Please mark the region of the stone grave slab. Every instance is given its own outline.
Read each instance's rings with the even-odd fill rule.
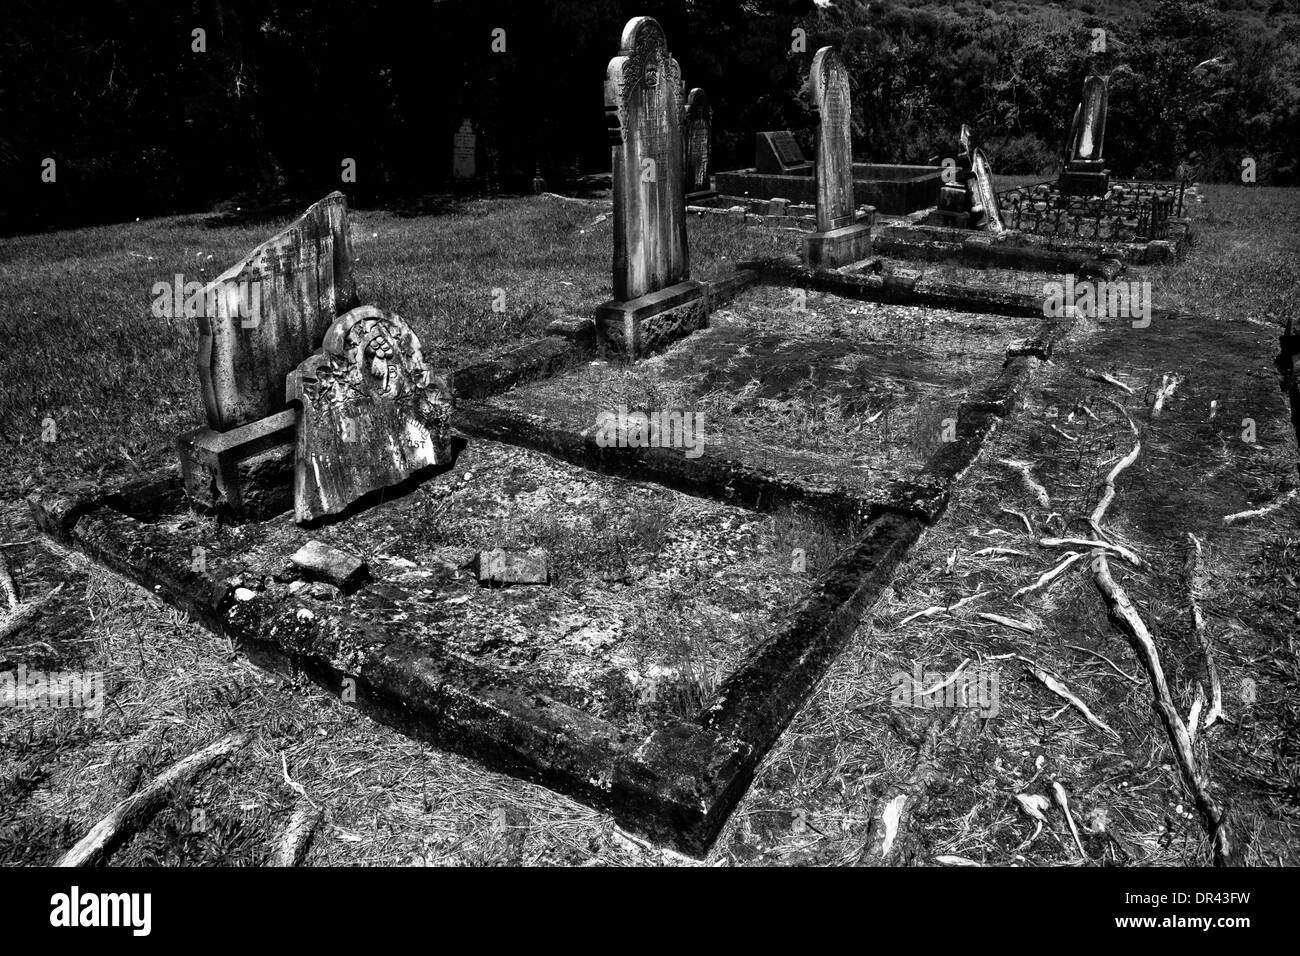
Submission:
[[[806,157],[791,132],[787,130],[758,132],[755,138],[755,169],[759,174],[772,175],[812,175],[813,165]]]

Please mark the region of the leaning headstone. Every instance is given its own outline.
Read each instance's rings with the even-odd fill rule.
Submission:
[[[979,226],[987,231],[1001,233],[1005,230],[992,177],[992,169],[981,149],[975,148],[972,155],[971,180],[972,206],[971,211]]]
[[[337,191],[316,204],[287,229],[261,245],[203,289],[198,295],[199,377],[208,426],[181,434],[176,441],[186,493],[195,504],[237,521],[269,517],[289,507],[294,418],[284,399],[284,377],[317,348],[335,317],[356,305],[357,294],[352,275],[352,251],[345,196]]]
[[[688,95],[686,104],[684,146],[686,151],[685,166],[685,177],[688,203],[699,203],[717,195],[711,188],[710,168],[711,154],[711,109],[704,89],[694,88]]]
[[[812,92],[818,116],[816,171],[816,231],[804,238],[805,260],[810,267],[831,269],[864,259],[870,254],[871,242],[870,226],[856,222],[850,128],[851,106],[847,72],[838,53],[829,46],[820,49],[814,58],[811,70]]]
[[[813,173],[813,164],[808,161],[790,131],[765,131],[757,133],[755,139],[755,169],[757,173],[769,175],[804,175]]]
[[[321,350],[307,359],[286,378],[286,398],[299,406],[294,473],[295,520],[305,522],[342,511],[371,492],[400,484],[424,467],[451,462],[450,429],[451,396],[446,382],[427,370],[417,337],[396,314],[387,314],[373,306],[363,306],[339,317],[326,333]]]
[[[1066,153],[1066,166],[1058,180],[1058,188],[1065,195],[1101,196],[1107,192],[1109,185],[1109,171],[1104,166],[1102,154],[1107,113],[1108,79],[1094,74],[1085,80],[1082,99],[1075,111]]]
[[[636,17],[623,30],[619,55],[609,62],[605,84],[606,119],[612,145],[614,214],[613,300],[600,306],[596,314],[597,333],[608,346],[633,357],[701,326],[707,318],[702,284],[689,280],[685,216],[684,159],[681,124],[683,110],[680,68],[668,51],[663,31],[653,18]]]
[[[203,313],[198,316],[200,380],[209,427],[222,432],[266,417],[284,409],[283,378],[320,344],[323,334],[337,316],[357,303],[352,275],[352,251],[345,196],[336,191],[309,208],[303,216],[279,234],[259,246],[203,289]]]
[[[472,180],[476,174],[476,160],[477,138],[473,127],[470,121],[465,119],[453,137],[453,177],[459,180]]]

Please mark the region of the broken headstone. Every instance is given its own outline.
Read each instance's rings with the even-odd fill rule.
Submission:
[[[372,491],[399,484],[424,467],[451,462],[449,421],[452,401],[446,382],[426,368],[417,337],[396,314],[387,314],[372,305],[351,310],[328,329],[320,352],[306,359],[286,380],[287,398],[298,405],[294,495],[296,520],[303,522],[339,512]]]

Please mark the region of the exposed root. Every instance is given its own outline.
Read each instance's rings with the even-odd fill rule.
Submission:
[[[1223,717],[1221,682],[1214,654],[1199,602],[1201,583],[1204,579],[1201,567],[1202,549],[1201,543],[1195,535],[1189,532],[1188,537],[1193,547],[1189,551],[1187,563],[1187,582],[1193,627],[1193,633],[1205,657],[1207,672],[1211,687],[1210,709],[1205,718],[1204,726],[1206,730]]]
[[[873,821],[869,839],[855,865],[860,866],[886,866],[904,828],[907,814],[922,800],[925,791],[940,774],[936,757],[941,722],[935,720],[928,727],[924,739],[918,748],[917,759],[909,776],[887,799],[883,799],[880,813]],[[959,715],[949,726],[954,726],[960,719]]]
[[[1109,658],[1102,654],[1094,650],[1078,645],[1066,645],[1066,646],[1084,653],[1097,657],[1106,663],[1119,675],[1135,685],[1140,686],[1141,682],[1138,678],[1125,672]]]
[[[1135,552],[1123,546],[1108,541],[1082,538],[1042,538],[1038,543],[1045,547],[1059,547],[1063,546],[1078,547],[1084,547],[1095,550],[1111,551],[1124,560],[1136,567],[1142,567],[1146,564]]]
[[[1223,524],[1228,525],[1241,521],[1264,516],[1273,512],[1283,507],[1300,493],[1300,487],[1291,491],[1274,502],[1262,508],[1240,512],[1228,515],[1223,518]]]
[[[1028,534],[1033,535],[1034,531],[1031,523],[1029,519],[1024,513],[1012,510],[1005,507],[1000,507],[1001,512],[1015,517],[1022,521]]]
[[[1159,417],[1162,411],[1164,403],[1174,392],[1183,379],[1175,374],[1164,374],[1162,378],[1162,383],[1156,394],[1151,413],[1153,418]]]
[[[988,593],[981,591],[959,600],[950,605],[944,606],[935,605],[913,614],[899,622],[897,626],[901,627],[918,618],[931,618],[954,610],[973,602]]]
[[[1052,788],[1054,798],[1065,819],[1078,851],[1081,857],[1086,860],[1088,858],[1083,846],[1069,806],[1068,797],[1064,788],[1059,782],[1053,781]]]
[[[1119,388],[1129,395],[1134,394],[1134,389],[1116,378],[1106,373],[1102,373],[1090,368],[1084,370],[1084,377]]]
[[[323,810],[303,801],[294,811],[287,827],[266,864],[270,867],[295,867],[301,863],[309,848],[316,829],[323,817]]]
[[[10,611],[16,611],[20,603],[15,585],[7,567],[3,554],[0,552],[0,596],[4,597]]]
[[[1041,506],[1045,508],[1050,507],[1050,498],[1044,486],[1037,482],[1031,474],[1031,463],[1008,459],[999,459],[999,463],[1011,469],[1019,474],[1025,487],[1035,498]]]
[[[50,592],[32,601],[18,604],[15,610],[8,614],[0,617],[0,641],[7,641],[16,635],[39,618],[44,612],[47,604],[64,589],[64,585],[60,584]]]
[[[1065,558],[1053,568],[1043,573],[1034,583],[1018,589],[1012,596],[1013,599],[1048,586],[1075,562],[1085,556],[1085,552],[1069,552]]]
[[[1036,634],[1036,629],[1030,625],[1024,623],[1001,615],[985,612],[980,612],[976,616],[982,619],[1029,634]]]
[[[1094,582],[1106,602],[1111,620],[1128,638],[1136,655],[1148,673],[1154,696],[1153,705],[1160,715],[1177,758],[1185,783],[1193,795],[1204,825],[1212,840],[1216,865],[1234,865],[1240,862],[1240,850],[1234,838],[1228,814],[1211,796],[1209,777],[1198,764],[1188,732],[1176,709],[1162,670],[1156,648],[1149,632],[1126,594],[1110,575],[1107,559],[1103,554],[1094,561]]]

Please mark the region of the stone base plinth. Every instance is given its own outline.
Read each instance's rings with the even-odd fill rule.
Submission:
[[[597,340],[611,350],[634,360],[707,325],[708,309],[704,283],[688,280],[628,301],[610,301],[598,307],[595,316]]]
[[[1058,178],[1057,186],[1061,194],[1069,196],[1103,196],[1109,189],[1109,170],[1104,168],[1101,161],[1072,161]]]
[[[856,224],[824,232],[815,232],[804,236],[804,261],[812,269],[835,269],[867,258],[871,252],[871,225]]]
[[[263,520],[293,507],[293,473],[295,430],[295,412],[291,409],[221,433],[204,427],[183,433],[175,440],[186,494],[196,506],[217,512],[231,521]]]

